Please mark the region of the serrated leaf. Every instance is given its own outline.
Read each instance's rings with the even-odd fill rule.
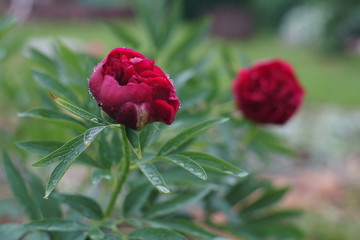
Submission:
[[[90,226],[80,222],[71,220],[53,219],[49,219],[45,220],[41,220],[33,221],[25,225],[28,229],[38,230],[51,231],[69,232],[74,231],[78,231],[87,230],[91,227]]]
[[[31,232],[26,235],[22,240],[51,240],[49,234],[45,232],[37,231],[33,231],[35,232]]]
[[[192,220],[186,219],[181,219],[177,218],[177,219],[155,220],[147,221],[153,226],[169,228],[187,235],[206,240],[231,240],[226,238],[225,238],[217,236],[217,235],[207,231],[203,228],[195,224]]]
[[[241,209],[240,212],[241,215],[245,215],[257,210],[269,207],[274,204],[281,200],[282,198],[286,193],[289,189],[287,188],[283,188],[279,189],[269,189],[258,199],[254,202]]]
[[[164,193],[170,193],[171,191],[166,185],[166,184],[162,177],[153,164],[149,163],[147,164],[141,164],[139,167],[140,169],[143,173],[148,179],[152,185],[158,189],[160,191]]]
[[[225,118],[221,118],[219,119],[214,119],[205,121],[201,123],[195,125],[183,131],[179,134],[168,141],[160,150],[158,154],[159,155],[166,155],[171,153],[176,150],[180,147],[188,142],[201,133],[216,125],[226,122],[229,119]]]
[[[82,215],[88,218],[95,219],[99,220],[103,218],[103,213],[101,208],[98,204],[97,202],[92,199],[82,195],[76,194],[73,195],[69,194],[56,194],[55,197],[64,203],[68,205],[68,206]]]
[[[184,236],[176,232],[166,229],[161,228],[157,228],[145,227],[146,228],[141,228],[134,231],[129,234],[130,240],[180,240],[188,240]]]
[[[169,155],[165,157],[156,157],[152,160],[150,160],[151,162],[159,160],[167,161],[172,163],[184,169],[194,175],[204,180],[205,180],[207,179],[207,175],[204,169],[197,163],[188,157],[183,155],[175,154],[173,155]]]
[[[46,122],[58,124],[67,127],[77,130],[82,131],[85,129],[85,126],[79,121],[67,115],[57,112],[53,110],[41,108],[36,108],[28,111],[17,114],[20,117],[30,117],[46,121]]]
[[[147,185],[142,185],[132,190],[126,197],[124,203],[124,207],[125,215],[128,216],[137,213],[145,203],[147,200],[152,190],[151,185],[145,184]]]
[[[65,100],[60,98],[53,95],[51,95],[54,100],[63,107],[75,115],[86,120],[90,121],[99,125],[107,125],[107,122],[103,119],[89,112],[70,103]]]
[[[51,91],[68,98],[69,99],[77,103],[77,99],[75,95],[66,87],[62,84],[56,79],[46,73],[38,71],[33,71],[32,73],[34,78],[38,84]]]
[[[41,215],[38,207],[35,203],[33,198],[29,194],[24,180],[20,173],[13,164],[8,155],[5,151],[3,154],[4,167],[10,187],[16,199],[24,208],[27,215],[30,219],[39,219]]]
[[[0,224],[0,239],[9,240],[17,240],[21,238],[28,230],[23,224],[11,223]]]
[[[248,173],[221,159],[211,155],[205,153],[197,152],[182,152],[177,155],[182,155],[187,157],[191,159],[204,167],[216,172],[218,172],[239,177],[244,177],[248,175]]]
[[[38,167],[47,166],[55,162],[60,161],[72,161],[76,159],[90,144],[99,133],[107,127],[105,126],[100,126],[98,127],[90,128],[83,134],[79,135],[67,142],[59,148],[33,164],[31,165]]]
[[[200,191],[186,194],[182,194],[171,199],[160,203],[158,203],[150,208],[144,215],[145,218],[152,218],[164,215],[175,211],[188,204],[193,203],[199,201],[203,198],[210,192],[211,188],[208,187]]]

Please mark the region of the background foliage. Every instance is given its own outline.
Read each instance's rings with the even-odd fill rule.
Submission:
[[[85,81],[90,75],[93,67],[101,57],[89,56],[84,48],[79,52],[68,47],[74,45],[66,40],[49,41],[40,48],[25,44],[28,38],[50,35],[77,37],[83,39],[98,39],[104,42],[104,52],[120,45],[140,50],[150,58],[155,58],[158,65],[164,67],[174,80],[183,106],[176,123],[157,139],[162,143],[185,125],[203,120],[211,116],[221,115],[231,117],[230,121],[215,128],[200,136],[192,145],[195,150],[203,149],[253,173],[250,179],[236,181],[225,178],[223,187],[211,188],[223,178],[213,173],[208,175],[209,190],[197,191],[205,184],[199,179],[189,183],[184,182],[183,171],[166,171],[164,177],[171,186],[183,184],[187,190],[191,188],[197,192],[181,199],[183,203],[192,203],[203,197],[202,204],[208,213],[203,220],[209,227],[250,239],[262,239],[266,236],[275,236],[280,239],[291,236],[300,238],[302,234],[284,219],[298,216],[299,212],[278,209],[276,204],[284,195],[287,189],[279,189],[269,182],[258,178],[254,172],[262,172],[264,167],[277,168],[273,164],[257,160],[255,164],[251,159],[272,159],[273,152],[292,154],[274,134],[262,129],[255,129],[247,122],[241,121],[231,114],[233,108],[229,88],[232,79],[244,58],[244,51],[251,60],[273,56],[284,57],[293,63],[308,92],[306,107],[327,103],[354,108],[358,106],[357,66],[359,58],[353,55],[326,56],[302,47],[283,47],[272,34],[263,33],[250,41],[232,42],[209,39],[206,34],[210,21],[201,20],[189,25],[177,18],[180,14],[158,15],[164,18],[151,18],[146,12],[149,7],[142,3],[138,6],[140,15],[139,22],[81,23],[81,27],[66,23],[29,23],[25,26],[20,25],[2,37],[1,51],[1,94],[5,100],[1,102],[2,120],[1,145],[11,154],[3,156],[7,172],[16,177],[12,184],[18,189],[24,189],[18,195],[19,203],[23,202],[29,218],[35,219],[41,216],[54,218],[63,215],[67,220],[98,219],[103,215],[96,205],[73,194],[91,182],[99,184],[81,193],[97,199],[98,191],[110,176],[106,171],[87,171],[85,176],[92,176],[90,181],[71,190],[63,186],[60,193],[46,201],[40,200],[44,191],[43,183],[50,172],[45,170],[30,168],[36,175],[28,174],[28,165],[52,150],[84,129],[83,123],[64,112],[49,98],[46,84],[48,80],[57,80],[73,92],[67,99],[91,112],[96,113],[98,109],[88,95]],[[147,194],[152,202],[160,204],[159,209],[170,209],[162,213],[150,213],[150,222],[146,225],[173,229],[181,233],[189,232],[201,239],[212,239],[216,237],[192,228],[183,222],[190,218],[194,220],[192,215],[176,208],[169,207],[185,189],[173,189],[175,195],[163,196],[145,186],[142,178],[128,186],[134,191],[124,203],[127,207],[132,198],[142,200],[136,197],[139,192]],[[347,231],[321,230],[329,228],[322,217],[312,218],[307,216],[306,221],[314,224],[305,228],[312,229],[318,239],[346,239]],[[58,229],[80,230],[95,238],[101,236],[98,228],[90,229],[86,226],[73,222],[58,222]],[[22,219],[23,212],[19,212],[17,204],[6,200],[1,202],[1,212],[3,216],[11,216],[15,219]],[[128,216],[142,217],[152,206],[140,202],[128,211]],[[91,158],[108,160],[109,156],[94,157],[99,148],[106,148],[103,135],[88,151]],[[4,225],[3,229],[20,236],[30,229],[20,225]],[[29,141],[55,141],[51,148],[38,150]],[[26,153],[15,146],[13,141],[26,140],[18,145],[24,148],[36,149],[38,153]],[[33,231],[26,237],[37,239],[49,237],[41,231]],[[87,202],[91,209],[78,209],[74,200]],[[251,210],[232,212],[228,210],[233,206],[242,206]],[[30,225],[31,229],[50,230],[45,225]],[[152,235],[151,230],[145,229],[133,234]],[[231,223],[226,225],[215,217],[224,216]],[[54,206],[62,205],[63,213],[56,207],[49,208],[47,204]],[[344,229],[355,229],[350,222]],[[60,239],[69,233],[57,233]],[[170,217],[176,216],[176,222],[168,221]],[[271,226],[276,219],[278,228]],[[238,142],[246,137],[248,143]],[[156,143],[149,149],[156,151]],[[23,119],[14,116],[20,112]],[[219,140],[227,139],[229,145]],[[271,11],[265,7],[267,13],[271,16]],[[39,106],[43,109],[29,110]],[[132,226],[140,224],[134,220]],[[115,226],[110,223],[105,228]],[[42,177],[40,182],[35,175]],[[20,222],[29,222],[26,218]],[[97,32],[91,31],[96,26]],[[102,166],[109,166],[105,161]],[[48,116],[57,118],[50,120]],[[43,88],[38,88],[39,82]]]

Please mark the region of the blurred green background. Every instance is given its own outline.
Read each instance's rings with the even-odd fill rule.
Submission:
[[[179,37],[196,21],[205,18],[210,20],[210,27],[202,49],[194,49],[195,54],[202,55],[207,48],[219,53],[226,46],[228,52],[232,53],[232,71],[238,71],[245,59],[252,61],[267,58],[283,58],[292,63],[307,93],[303,108],[292,121],[282,128],[272,129],[283,135],[301,154],[296,158],[278,160],[264,175],[280,185],[290,185],[294,188],[282,204],[307,209],[307,213],[302,217],[298,224],[308,232],[310,240],[323,240],[356,239],[360,236],[359,223],[360,200],[358,183],[360,179],[359,171],[360,105],[360,2],[353,0],[309,0],[305,1],[229,0],[218,1],[212,0],[182,0],[182,12],[185,22],[175,28]],[[52,48],[58,40],[74,50],[91,55],[100,59],[115,47],[130,47],[111,31],[113,25],[126,30],[139,38],[146,37],[138,28],[131,1],[110,0],[20,1],[13,0],[0,2],[1,24],[9,20],[5,16],[16,15],[18,24],[0,39],[0,146],[15,149],[13,142],[35,136],[39,139],[53,139],[46,133],[55,129],[45,126],[40,131],[38,125],[30,120],[19,119],[16,114],[38,105],[41,97],[31,74],[31,70],[39,67],[29,60],[32,47],[51,55]],[[159,65],[174,71],[171,62],[165,62],[166,57],[157,59],[157,53],[149,52]],[[6,197],[9,192],[6,188],[4,176],[0,172],[1,191]],[[213,59],[212,67],[222,64],[220,57]],[[230,84],[231,76],[224,78],[225,91]],[[56,131],[60,138],[67,138],[61,129]],[[167,49],[159,55],[166,56]],[[22,126],[27,120],[27,127]]]

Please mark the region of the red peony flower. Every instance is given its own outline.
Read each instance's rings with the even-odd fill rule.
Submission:
[[[257,63],[250,67],[240,71],[233,84],[233,92],[235,100],[237,106],[247,118],[255,122],[262,123],[284,124],[295,112],[298,109],[302,102],[304,94],[304,90],[298,82],[291,65],[281,60],[269,60]]]
[[[147,124],[157,121],[170,125],[174,120],[176,114],[180,106],[180,102],[176,94],[173,84],[167,75],[158,67],[154,64],[154,60],[150,60],[141,54],[130,49],[124,48],[116,48],[111,51],[106,58],[95,67],[92,75],[89,81],[89,87],[90,91],[103,111],[118,122],[136,130],[141,129]]]

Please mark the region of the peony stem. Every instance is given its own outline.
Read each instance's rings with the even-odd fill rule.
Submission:
[[[105,217],[109,217],[114,207],[117,197],[118,196],[127,177],[129,171],[131,156],[131,152],[130,145],[127,138],[125,129],[125,125],[121,125],[121,130],[123,146],[123,160],[120,164],[120,173],[119,177],[116,181],[116,183],[109,202],[105,212]]]

